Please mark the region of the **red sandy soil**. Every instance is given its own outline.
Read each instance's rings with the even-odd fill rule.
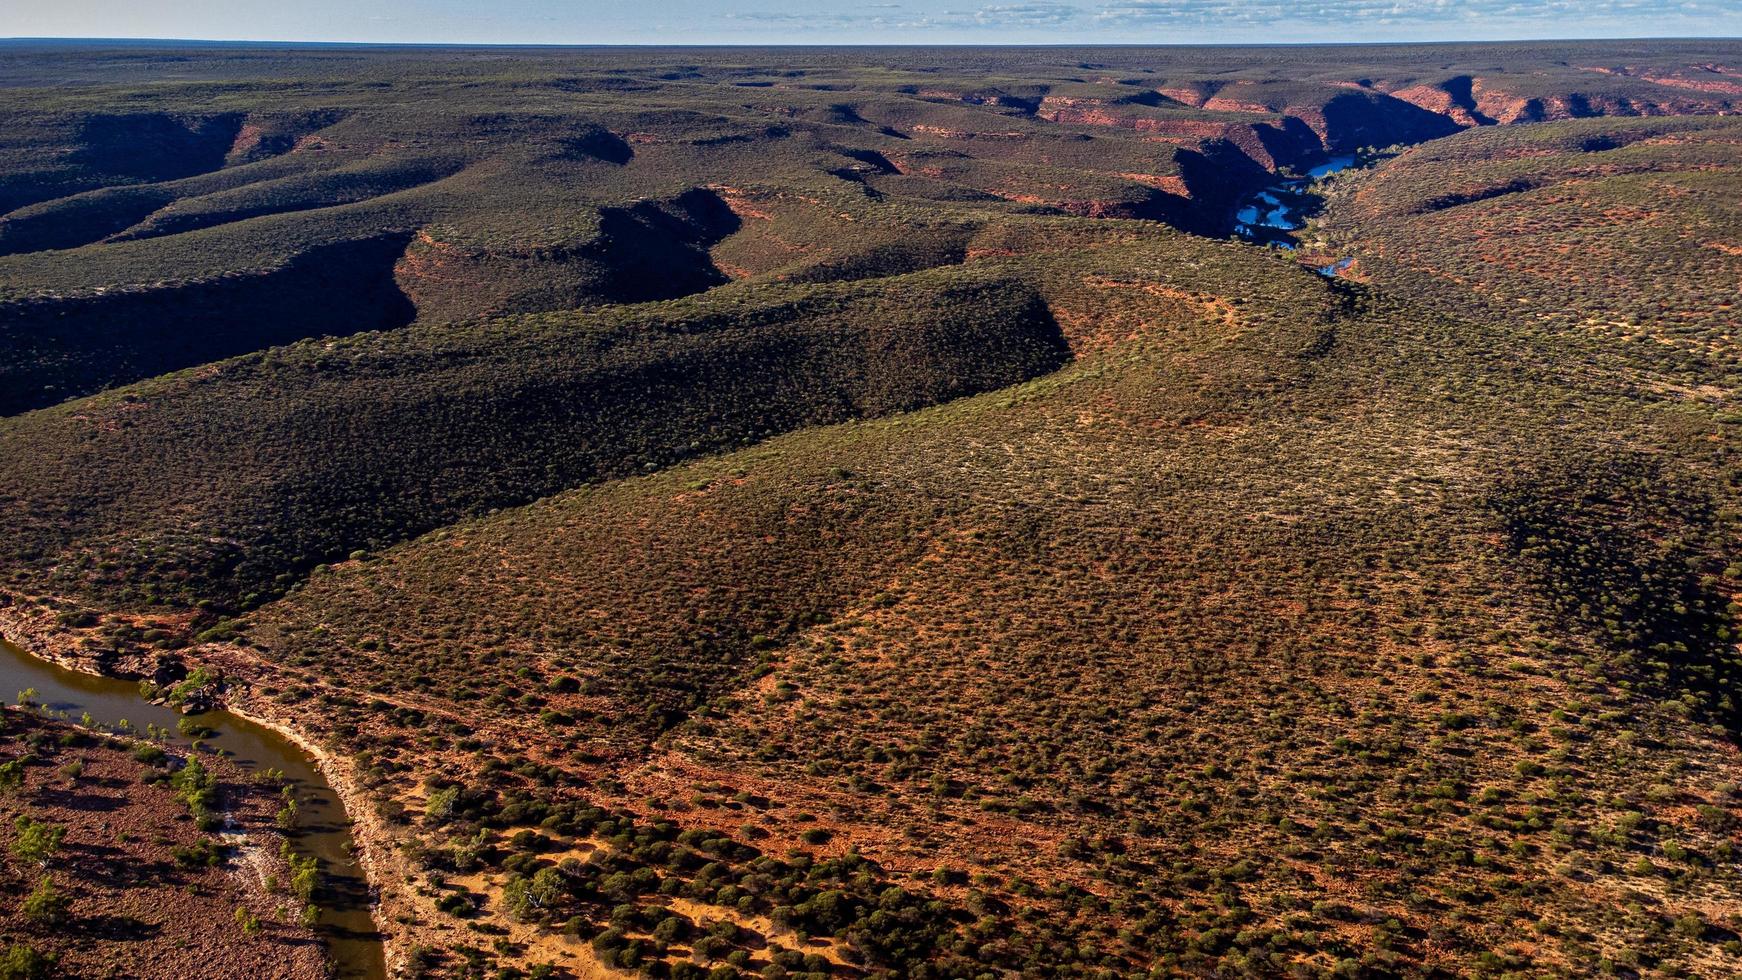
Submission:
[[[26,945],[57,958],[57,976],[150,978],[237,977],[313,978],[327,976],[324,949],[312,932],[294,923],[294,899],[278,884],[289,880],[273,821],[278,801],[276,787],[258,781],[230,762],[205,754],[201,760],[218,779],[226,824],[222,834],[201,831],[167,783],[142,780],[162,771],[133,757],[139,742],[108,737],[16,708],[1,712],[0,764],[31,754],[23,787],[0,795],[0,936],[5,946]],[[11,851],[20,815],[66,828],[63,844],[46,868],[24,865]],[[46,873],[70,903],[70,920],[55,927],[32,924],[23,913],[24,900]],[[222,849],[225,857],[217,866],[178,863],[175,850],[196,848],[204,841]],[[251,936],[238,923],[237,908],[246,908],[260,923]],[[76,777],[66,768],[76,762],[83,767]]]

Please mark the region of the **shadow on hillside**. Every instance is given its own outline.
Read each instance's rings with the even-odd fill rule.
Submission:
[[[1734,738],[1742,738],[1742,715],[1735,692],[1742,690],[1742,665],[1735,652],[1727,599],[1716,588],[1723,570],[1717,551],[1717,515],[1710,499],[1689,483],[1664,473],[1659,463],[1635,455],[1565,462],[1548,471],[1524,477],[1504,489],[1494,502],[1507,527],[1509,545],[1563,618],[1593,638],[1609,654],[1605,667],[1657,698],[1682,702],[1690,712],[1722,724]]]
[[[339,335],[404,326],[416,316],[416,309],[394,281],[394,267],[410,236],[394,233],[318,247],[298,255],[280,269],[257,275],[226,276],[193,283],[123,290],[84,297],[23,300],[0,309],[0,414],[15,414],[156,375],[314,336]]]

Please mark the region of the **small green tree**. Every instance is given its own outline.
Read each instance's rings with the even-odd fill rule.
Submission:
[[[37,820],[22,814],[15,821],[17,836],[11,847],[11,852],[16,859],[25,864],[46,867],[60,848],[66,832],[64,827]]]
[[[0,980],[46,980],[51,974],[55,961],[53,954],[46,955],[28,946],[22,945],[12,945],[0,957]]]
[[[194,717],[185,715],[178,719],[176,728],[179,734],[190,739],[199,739],[208,738],[216,731]]]
[[[276,825],[282,830],[288,832],[294,830],[297,825],[299,809],[298,801],[294,795],[286,795],[284,804],[276,814]]]
[[[552,867],[545,867],[534,874],[527,888],[527,899],[541,909],[549,909],[558,905],[568,891],[567,882],[561,872]]]
[[[217,819],[213,811],[218,802],[216,779],[195,755],[189,758],[187,764],[171,777],[171,784],[178,796],[188,807],[198,826],[208,830],[216,827]]]
[[[460,796],[460,787],[452,786],[438,791],[430,796],[426,805],[424,817],[426,823],[439,826],[451,820],[455,814]]]
[[[521,874],[515,873],[509,875],[504,883],[502,897],[502,907],[510,916],[520,921],[530,921],[537,918],[538,908],[529,895],[529,880]]]
[[[208,687],[221,685],[221,674],[210,668],[202,666],[195,669],[182,681],[174,685],[163,694],[166,702],[173,706],[179,707],[186,703],[193,695]]]
[[[320,876],[318,859],[313,856],[300,856],[286,850],[285,856],[292,870],[290,885],[291,892],[304,903],[312,902],[319,886]]]
[[[28,755],[10,761],[0,765],[0,792],[10,795],[21,790],[25,782],[25,768],[31,759]]]
[[[27,919],[34,924],[41,926],[54,926],[65,922],[69,912],[69,900],[55,887],[51,877],[46,875],[41,880],[37,888],[25,899],[23,910]]]

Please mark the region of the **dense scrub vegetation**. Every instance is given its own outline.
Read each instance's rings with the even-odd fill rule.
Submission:
[[[198,60],[162,95],[242,112],[230,151],[160,177],[65,167],[37,180],[63,188],[0,220],[7,302],[72,310],[93,282],[160,290],[169,270],[272,275],[306,248],[405,235],[389,280],[415,313],[394,330],[355,324],[0,420],[0,508],[8,526],[0,623],[109,668],[228,680],[221,696],[323,743],[353,793],[396,951],[410,972],[474,977],[610,970],[652,976],[1734,976],[1742,967],[1736,628],[1739,463],[1731,340],[1739,217],[1731,120],[1559,118],[1729,109],[1735,45],[1587,45],[1190,52],[894,52],[875,70],[863,52],[566,54],[236,53],[241,67]],[[1238,193],[1336,150],[1430,139],[1367,171],[1337,176],[1298,257],[1357,259],[1332,278],[1283,253],[1167,228],[1221,232]],[[249,148],[247,100],[217,79],[266,72],[312,108]],[[98,84],[29,91],[30,109],[64,127],[129,91],[122,66]],[[412,153],[446,157],[427,182],[374,183]],[[44,72],[26,51],[0,60],[0,83]],[[407,114],[383,110],[370,85],[427,99]],[[416,134],[468,134],[462,145],[411,145]],[[64,206],[79,234],[38,218]]]
[[[412,320],[416,309],[393,283],[391,271],[405,244],[401,235],[317,247],[276,269],[257,276],[218,279],[134,292],[101,293],[72,300],[24,300],[5,305],[0,314],[0,341],[13,355],[0,370],[0,411],[9,414],[58,401],[67,393],[106,389],[141,378],[304,338],[314,323],[333,334],[400,326]]]
[[[1709,445],[1566,377],[1567,347],[1322,283],[1280,261],[1180,242],[1179,260],[1137,288],[1108,285],[1085,308],[1119,321],[1122,292],[1193,297],[1222,282],[1242,284],[1232,328],[1214,303],[1166,303],[1136,316],[1140,332],[1039,382],[894,420],[799,433],[735,455],[502,514],[325,574],[238,626],[283,705],[323,707],[335,735],[366,755],[381,798],[413,808],[428,752],[394,732],[464,731],[485,786],[518,772],[536,798],[606,800],[684,825],[796,847],[847,844],[909,873],[908,885],[980,910],[952,946],[986,965],[1061,974],[1147,969],[1342,972],[1584,972],[1592,962],[1721,976],[1732,963],[1734,773],[1719,745],[1730,738],[1702,667],[1657,671],[1659,635],[1614,638],[1588,629],[1541,547],[1551,533],[1526,500],[1579,501],[1556,449],[1567,415],[1659,450]],[[1683,566],[1716,542],[1657,559],[1645,527],[1635,545],[1602,531],[1619,564],[1576,589],[1615,589],[1651,562],[1640,601],[1675,617]],[[691,948],[652,932],[669,912],[614,913],[606,951]],[[487,909],[510,906],[540,872],[533,864],[465,880]],[[1696,494],[1677,504],[1657,475],[1661,519],[1704,535],[1724,525]],[[675,908],[686,894],[650,881],[637,907]],[[613,847],[545,885],[607,874]],[[1733,591],[1732,571],[1704,566],[1706,591]],[[367,696],[335,689],[331,676],[375,678]],[[761,913],[753,904],[708,912],[726,920]],[[1685,465],[1730,465],[1696,447]],[[550,849],[585,851],[583,837],[563,837]]]
[[[1227,205],[1274,171],[1361,147],[1420,142],[1472,125],[1575,116],[1729,111],[1739,96],[1710,48],[1665,45],[1454,49],[1382,48],[1283,56],[1258,50],[1181,53],[1109,49],[1087,63],[1069,52],[1013,51],[989,71],[985,53],[961,52],[941,64],[912,52],[889,52],[881,69],[823,50],[748,63],[718,53],[522,51],[486,62],[451,53],[238,50],[227,57],[72,48],[49,57],[29,44],[0,49],[8,102],[0,143],[0,383],[0,413],[13,414],[172,370],[304,338],[499,312],[528,312],[677,297],[753,271],[806,280],[886,275],[958,260],[959,238],[938,225],[1022,212],[1153,219],[1207,233],[1227,232]],[[828,204],[829,229],[794,214],[793,201]],[[746,225],[750,231],[717,268],[706,251]],[[790,206],[768,209],[751,203],[773,193]],[[728,213],[709,187],[744,205]]]
[[[1432,302],[1453,302],[1488,320],[1511,319],[1534,330],[1594,336],[1618,375],[1641,386],[1640,395],[1719,403],[1732,393],[1739,378],[1734,334],[1742,256],[1735,243],[1735,218],[1742,193],[1736,147],[1742,123],[1728,119],[1589,120],[1473,132],[1411,150],[1368,179],[1345,178],[1320,229],[1332,250],[1354,251],[1361,266]],[[1444,234],[1450,222],[1463,233]]]
[[[888,413],[1009,384],[1054,369],[1068,352],[1044,299],[1012,269],[924,272],[876,286],[745,287],[679,303],[494,321],[297,345],[175,375],[0,424],[11,509],[19,518],[10,553],[17,576],[34,565],[68,588],[108,603],[207,604],[231,613],[276,594],[318,565],[382,546],[490,507],[524,502],[590,480],[627,475],[799,426]],[[93,467],[112,469],[117,479],[97,485],[88,480]]]
[[[1515,487],[1506,453],[1548,442],[1540,411],[1574,395],[1535,371],[1494,378],[1482,355],[1447,352],[1468,327],[1440,320],[1403,332],[1397,309],[1348,318],[1321,301],[1337,332],[1329,353],[1315,318],[1246,303],[1274,347],[1249,331],[1182,361],[1164,345],[1121,345],[1046,382],[901,420],[798,435],[721,460],[505,514],[318,578],[244,628],[285,705],[323,705],[337,734],[373,760],[388,800],[431,765],[395,728],[468,730],[494,786],[493,744],[535,784],[561,770],[599,795],[676,820],[801,844],[815,828],[934,882],[977,876],[952,894],[984,906],[999,924],[974,948],[991,965],[1064,973],[1158,963],[1334,970],[1575,970],[1595,959],[1723,974],[1733,923],[1694,897],[1721,888],[1735,789],[1715,731],[1689,726],[1674,673],[1614,687],[1602,636],[1587,650],[1495,542],[1508,524],[1478,503]],[[1660,912],[1609,917],[1643,887],[1665,896]],[[368,696],[344,695],[322,678],[375,678]],[[1681,863],[1640,867],[1665,838]],[[1511,925],[1522,915],[1537,924],[1528,948]],[[1516,401],[1541,384],[1539,408]]]
[[[1742,722],[1742,706],[1737,700],[1742,667],[1734,640],[1732,608],[1720,585],[1737,570],[1728,567],[1711,498],[1698,487],[1682,485],[1664,475],[1662,465],[1645,457],[1607,460],[1564,460],[1554,472],[1533,474],[1499,493],[1496,505],[1506,517],[1511,544],[1543,583],[1558,611],[1591,633],[1612,658],[1605,666],[1660,697],[1678,699],[1684,710],[1718,720],[1735,731]]]

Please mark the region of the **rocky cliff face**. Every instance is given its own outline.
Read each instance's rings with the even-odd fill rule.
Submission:
[[[1212,236],[1229,233],[1234,203],[1281,172],[1364,147],[1419,143],[1473,127],[1595,116],[1724,113],[1742,108],[1742,73],[1713,56],[1637,57],[1592,49],[1588,58],[1495,53],[1493,69],[1425,69],[1376,56],[1359,70],[1317,54],[1285,67],[1144,53],[1119,66],[1066,63],[990,83],[986,72],[900,84],[847,74],[811,89],[771,84],[747,104],[738,85],[706,86],[697,73],[610,84],[623,104],[570,106],[533,81],[493,99],[488,112],[447,112],[449,94],[334,107],[325,95],[220,113],[160,99],[160,110],[24,108],[0,112],[0,356],[8,386],[0,411],[17,412],[146,376],[308,336],[486,315],[671,298],[715,287],[738,273],[714,265],[711,251],[741,230],[740,217],[705,185],[783,191],[812,206],[798,223],[755,218],[765,250],[797,268],[826,264],[837,240],[864,240],[867,226],[853,211],[864,201],[1149,220]],[[836,276],[888,268],[888,255],[947,255],[890,241],[875,261],[836,262]],[[569,100],[581,89],[566,75],[549,87]],[[894,267],[907,272],[933,261],[901,259]]]
[[[1467,128],[1604,116],[1648,116],[1728,113],[1742,105],[1742,81],[1733,81],[1731,75],[1708,72],[1714,78],[1669,80],[1691,95],[1666,92],[1655,97],[1574,92],[1530,96],[1508,81],[1456,75],[1439,82],[1408,84],[1386,91],[1367,83],[1349,83],[1321,102],[1280,106],[1217,95],[1205,97],[1202,89],[1175,85],[1161,93],[1210,110],[1277,114],[1270,121],[1213,126],[1196,120],[1156,128],[1179,136],[1196,135],[1203,140],[1199,147],[1181,150],[1178,157],[1193,205],[1181,226],[1192,230],[1219,229],[1229,203],[1267,182],[1268,174],[1284,167],[1299,167],[1329,154],[1437,139]],[[1106,106],[1093,113],[1078,106],[1072,118],[1107,125],[1123,124]]]

